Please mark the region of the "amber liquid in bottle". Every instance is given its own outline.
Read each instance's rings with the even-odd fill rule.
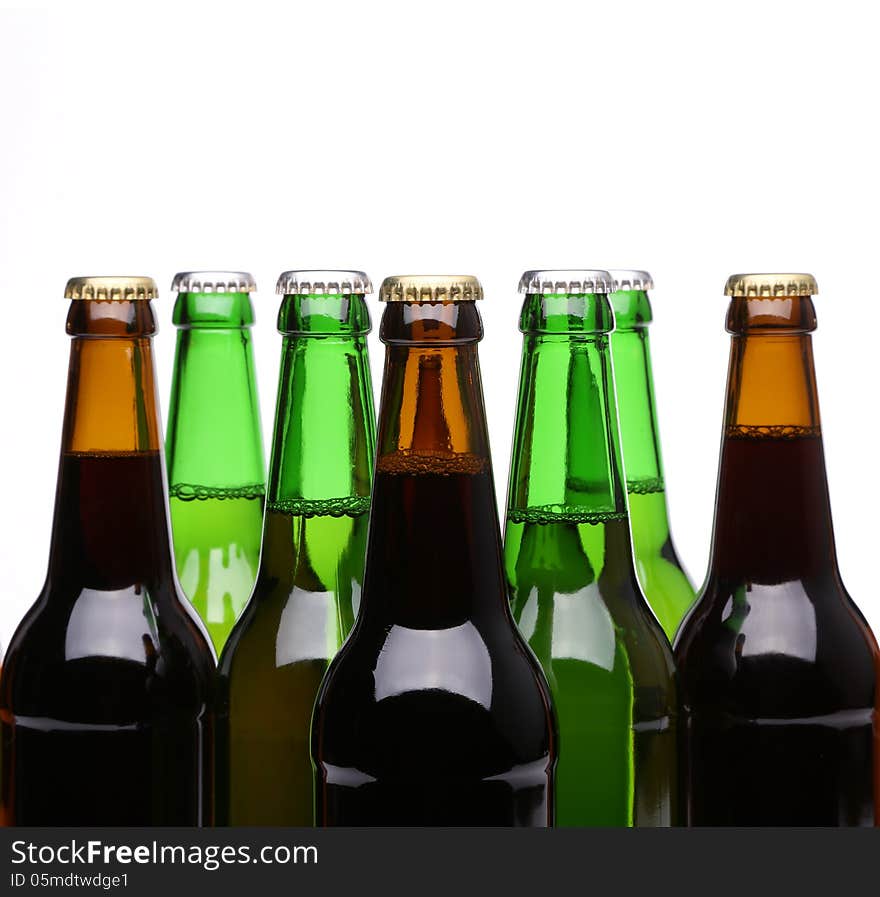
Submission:
[[[150,341],[155,326],[149,301],[80,301],[73,302],[67,325],[73,339],[64,432],[48,573],[44,589],[11,640],[0,685],[0,726],[3,741],[0,798],[11,825],[199,825],[211,822],[211,776],[212,724],[209,710],[214,661],[203,631],[180,594],[174,576]]]
[[[317,770],[316,820],[319,825],[502,825],[545,826],[551,822],[555,731],[548,690],[537,663],[516,629],[509,610],[502,569],[501,542],[475,347],[482,332],[474,302],[415,305],[388,304],[381,331],[388,348],[380,421],[379,445],[361,610],[352,634],[331,666],[318,697],[312,731],[312,746]]]
[[[684,755],[688,822],[693,825],[871,825],[874,821],[872,759],[877,647],[872,634],[843,586],[836,561],[809,332],[816,326],[810,297],[734,298],[727,325],[732,336],[731,364],[710,570],[701,596],[679,631],[676,648],[687,732]]]

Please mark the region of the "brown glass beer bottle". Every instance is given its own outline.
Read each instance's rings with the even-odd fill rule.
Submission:
[[[72,300],[66,326],[72,338],[65,418],[48,573],[43,590],[11,639],[0,683],[0,732],[3,736],[0,800],[9,823],[17,825],[201,825],[212,820],[212,725],[210,712],[214,659],[202,626],[178,589],[174,573],[152,351],[154,282],[150,278],[103,277],[71,279],[64,295]]]
[[[835,553],[810,335],[817,325],[811,296],[818,290],[809,274],[734,275],[725,288],[731,300],[726,327],[732,336],[727,400],[710,567],[701,595],[679,630],[676,647],[685,730],[683,761],[687,817],[690,825],[771,825],[832,826],[873,824],[873,722],[876,688],[877,646],[870,630],[842,584]]]
[[[379,421],[378,451],[361,606],[354,630],[330,667],[319,692],[312,727],[312,753],[316,768],[316,820],[318,825],[490,825],[546,826],[551,822],[555,735],[548,688],[535,658],[518,633],[509,609],[503,572],[501,542],[477,354],[483,327],[475,303],[482,291],[475,277],[413,277],[386,278],[379,295],[387,303],[380,334],[387,347]]]

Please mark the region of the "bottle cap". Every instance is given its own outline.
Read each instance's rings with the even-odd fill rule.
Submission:
[[[171,286],[171,290],[180,293],[197,293],[201,294],[220,293],[248,293],[255,292],[257,288],[253,277],[249,272],[233,271],[192,271],[177,273],[174,277]]]
[[[483,298],[482,286],[476,276],[466,275],[399,275],[385,278],[380,288],[379,297],[382,302],[432,303],[448,302],[466,302],[478,300]]]
[[[653,290],[654,286],[652,278],[649,272],[642,270],[608,269],[614,281],[614,287],[615,291],[644,291]]]
[[[726,282],[724,294],[731,297],[771,297],[810,296],[818,294],[818,286],[812,274],[800,273],[750,273],[731,275]]]
[[[75,277],[68,280],[64,293],[65,299],[78,300],[131,301],[139,300],[148,301],[158,297],[158,287],[151,277],[133,276],[90,276],[88,277]]]
[[[280,295],[333,295],[370,294],[373,290],[371,280],[364,271],[348,270],[291,270],[283,272],[279,277],[276,286],[276,293]]]
[[[527,294],[577,294],[594,293],[605,294],[613,292],[615,287],[613,278],[607,270],[596,269],[574,270],[532,270],[524,272],[519,283],[519,292]]]

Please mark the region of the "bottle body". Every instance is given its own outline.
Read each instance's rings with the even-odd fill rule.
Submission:
[[[74,335],[65,426],[48,575],[43,591],[12,638],[0,684],[0,727],[3,741],[2,800],[10,823],[18,825],[200,825],[212,822],[211,756],[213,749],[212,698],[214,659],[201,627],[175,586],[150,345],[152,313],[147,302],[73,302],[68,330]],[[141,331],[134,339],[122,332]]]
[[[834,571],[825,568],[771,582],[752,582],[732,571],[709,579],[677,645],[687,724],[686,780],[689,823],[695,825],[873,825],[872,771],[875,664],[868,631]],[[737,516],[715,537],[739,543],[738,550],[774,561],[803,551],[801,513],[827,538],[827,523],[808,506],[825,491],[821,436],[807,433],[777,439],[732,431],[725,436],[719,485],[719,510],[729,507],[735,489]],[[811,482],[819,496],[803,492]]]
[[[311,825],[313,820],[313,780],[309,744],[309,730],[316,693],[328,665],[352,627],[360,600],[375,442],[375,423],[366,339],[370,319],[362,296],[285,297],[279,323],[285,334],[260,567],[253,595],[231,636],[220,662],[218,781],[218,819],[230,825]]]
[[[181,587],[201,617],[219,654],[253,588],[259,559],[262,526],[265,472],[250,327],[254,317],[248,293],[179,293],[174,316],[178,332],[166,451],[176,567]]]
[[[873,825],[873,724],[878,656],[876,642],[841,582],[836,561],[809,332],[816,325],[809,296],[733,299],[727,328],[733,334],[725,431],[723,437],[710,570],[698,602],[683,623],[676,644],[686,728],[683,759],[689,825]]]
[[[511,467],[505,545],[506,573],[515,619],[541,663],[551,689],[559,723],[560,749],[557,776],[557,824],[565,826],[669,825],[676,821],[676,688],[670,646],[643,598],[635,573],[620,463],[613,381],[607,333],[613,322],[606,295],[528,295],[523,308],[524,351]]]
[[[380,444],[371,515],[363,600],[356,627],[327,672],[316,705],[311,736],[316,772],[316,820],[319,825],[491,825],[545,826],[552,822],[555,729],[547,689],[536,662],[514,627],[504,593],[500,538],[476,354],[481,328],[473,302],[389,305],[383,320],[383,340],[388,344],[380,421]]]
[[[620,289],[612,295],[616,326],[611,338],[621,435],[635,563],[640,583],[646,598],[669,639],[673,639],[678,626],[695,599],[695,591],[677,554],[670,531],[655,401],[649,341],[649,325],[653,317],[646,291]]]

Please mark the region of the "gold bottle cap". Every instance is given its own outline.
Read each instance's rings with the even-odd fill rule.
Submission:
[[[478,300],[483,298],[482,286],[476,276],[466,275],[399,275],[385,278],[380,288],[379,297],[382,302],[432,303],[446,302],[465,302]]]
[[[731,297],[773,297],[810,296],[818,294],[818,287],[813,275],[805,273],[751,273],[731,275],[726,282],[724,294]]]
[[[174,276],[171,286],[172,292],[205,294],[218,293],[248,293],[255,292],[257,288],[254,278],[250,273],[239,271],[191,271],[178,273]]]
[[[653,290],[654,286],[652,278],[649,272],[643,270],[617,269],[608,269],[613,279],[615,291],[646,291]]]
[[[614,280],[608,270],[598,269],[549,269],[545,270],[532,270],[524,272],[520,280],[518,289],[519,293],[554,295],[595,293],[600,294],[612,293],[615,288]]]
[[[158,297],[158,287],[151,277],[133,276],[90,276],[88,277],[76,277],[69,279],[65,288],[64,298],[74,300],[133,301],[148,301]]]
[[[290,270],[282,273],[277,280],[276,291],[277,295],[333,295],[370,294],[373,290],[371,280],[365,272],[354,270],[313,270]]]

